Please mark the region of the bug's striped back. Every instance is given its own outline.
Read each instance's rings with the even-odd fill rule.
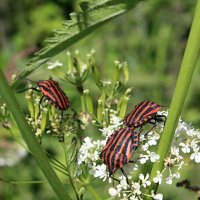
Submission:
[[[118,168],[122,168],[126,163],[128,163],[131,157],[134,148],[134,151],[137,147],[139,143],[139,136],[138,132],[134,131],[130,128],[126,127],[127,128],[122,128],[117,131],[110,136],[107,141],[107,142],[100,155],[100,157],[107,166],[109,171],[110,175],[114,173]]]
[[[137,127],[143,125],[153,118],[160,109],[161,108],[160,105],[156,104],[155,102],[149,101],[144,101],[135,106],[135,107],[131,113],[127,114],[128,115],[124,118],[124,122],[127,126],[132,127]]]
[[[37,82],[37,83],[40,89],[43,94],[51,103],[53,105],[60,110],[66,110],[69,106],[69,102],[68,98],[60,87],[57,81],[51,80],[41,80]]]

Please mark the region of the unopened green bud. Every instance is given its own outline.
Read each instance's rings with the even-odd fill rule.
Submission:
[[[123,62],[123,66],[124,80],[124,84],[128,81],[129,77],[129,73],[128,66],[127,62]]]
[[[39,104],[35,104],[34,106],[35,110],[34,115],[36,121],[40,112],[40,105]]]
[[[49,116],[48,112],[44,111],[42,113],[41,126],[41,131],[43,134],[47,126],[48,118],[48,114]]]
[[[86,110],[85,105],[85,99],[83,95],[81,97],[81,104],[82,112],[85,112],[85,108]]]
[[[100,74],[98,69],[95,64],[94,62],[92,65],[91,63],[92,73],[93,77],[97,85],[100,83]]]
[[[120,107],[119,114],[119,118],[122,119],[123,119],[126,113],[127,105],[127,103],[129,99],[126,95],[123,99],[123,100]]]
[[[132,92],[133,88],[128,88],[125,93],[127,95]]]
[[[56,112],[56,108],[53,106],[51,106],[50,109],[51,115],[54,116]]]
[[[92,99],[90,93],[88,89],[87,89],[83,91],[85,97],[86,107],[89,113],[92,114],[93,114],[93,104]]]
[[[89,54],[87,54],[88,59],[87,62],[88,67],[90,67],[94,65],[94,67],[96,62],[95,61],[95,51],[93,48]]]
[[[86,188],[85,187],[81,187],[79,191],[78,192],[79,196],[83,195],[86,191]]]
[[[125,97],[126,99],[128,95],[129,95],[133,88],[128,88],[125,92],[120,98],[117,105],[117,110],[119,111],[121,107],[121,105],[124,100]]]
[[[102,118],[103,106],[102,101],[100,98],[98,101],[97,114],[97,119],[100,124],[102,122]]]
[[[109,122],[109,109],[107,108],[106,107],[104,116],[104,120],[108,126]]]

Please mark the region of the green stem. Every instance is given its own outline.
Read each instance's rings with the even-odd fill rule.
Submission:
[[[175,90],[170,107],[168,117],[164,131],[162,134],[160,142],[158,149],[158,153],[160,156],[160,161],[154,164],[154,165],[151,172],[150,178],[151,182],[156,175],[157,175],[157,171],[162,171],[164,163],[164,160],[168,154],[170,150],[172,140],[174,136],[175,130],[185,101],[194,70],[195,68],[195,64],[199,53],[200,47],[200,0],[198,0],[197,3],[195,12],[188,41],[182,62],[180,71],[176,85]],[[151,189],[152,190],[156,191],[158,186],[157,184],[152,184]]]
[[[66,175],[68,178],[69,174],[67,173],[65,173],[67,172],[63,170],[56,166],[54,166],[54,169],[58,171],[64,175]]]
[[[3,178],[0,177],[0,181],[5,182],[3,183],[13,184],[17,184],[15,185],[20,184],[41,184],[48,183],[48,181],[40,181],[42,180],[38,181],[13,181],[7,180]]]
[[[15,120],[22,135],[25,141],[31,152],[35,158],[39,166],[43,172],[47,179],[49,183],[52,187],[55,192],[56,193],[59,200],[69,200],[71,199],[54,171],[51,166],[48,159],[40,145],[38,143],[35,136],[34,135],[31,130],[31,128],[27,123],[25,118],[15,97],[7,83],[5,78],[1,70],[0,71],[0,93],[1,95],[4,99],[12,115]]]
[[[55,165],[64,170],[66,170],[67,169],[65,165],[55,158],[53,156],[47,152],[46,153],[46,154],[50,160],[51,163]]]

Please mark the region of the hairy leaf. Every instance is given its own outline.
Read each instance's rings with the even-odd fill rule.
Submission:
[[[85,2],[80,3],[80,8],[81,6],[82,11],[78,13],[70,13],[71,20],[66,20],[63,24],[62,28],[54,31],[54,36],[46,40],[46,45],[43,49],[36,53],[34,57],[28,62],[27,66],[19,75],[12,84],[12,87],[15,87],[19,79],[25,77],[31,73],[43,64],[50,60],[54,56],[65,50],[70,46],[84,37],[93,32],[104,24],[110,21],[118,16],[123,14],[135,7],[138,3],[143,0],[100,0],[95,3]]]

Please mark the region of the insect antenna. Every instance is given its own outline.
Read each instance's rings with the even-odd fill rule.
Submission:
[[[25,88],[24,90],[16,91],[17,93],[21,93],[30,89],[34,90],[38,92],[39,92],[41,91],[36,88],[31,87],[29,88]]]
[[[22,90],[18,91],[15,92],[20,93],[21,93],[30,89],[40,92],[40,90],[37,90],[39,89],[32,87],[28,87],[30,88],[26,88]],[[30,81],[37,84],[37,82],[29,79],[27,78],[20,78],[20,79],[24,80],[22,79],[29,81]]]

